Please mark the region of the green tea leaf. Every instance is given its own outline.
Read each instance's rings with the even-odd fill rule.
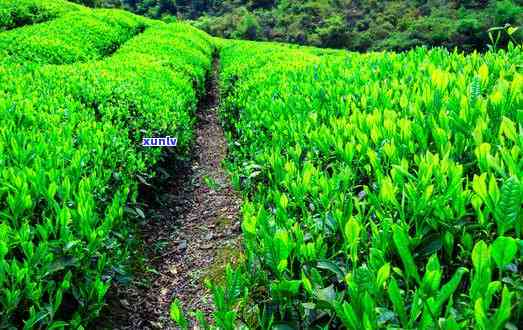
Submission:
[[[179,300],[175,300],[172,304],[171,302],[170,311],[170,316],[173,321],[181,328],[184,329],[188,329],[189,324],[187,320],[183,314],[181,307],[181,304]]]
[[[490,269],[490,250],[487,244],[483,241],[478,241],[480,242],[476,243],[472,251],[472,260],[474,268],[477,273],[481,273],[489,269]]]
[[[383,287],[390,275],[390,269],[391,271],[390,263],[387,263],[384,265],[378,270],[377,277],[376,282],[377,280],[377,286],[379,287]]]
[[[420,278],[413,258],[409,248],[410,243],[408,237],[402,228],[397,225],[393,225],[393,238],[396,248],[405,267],[407,275],[414,278],[420,284]]]
[[[498,267],[501,269],[510,263],[513,259],[517,253],[517,248],[518,250],[516,240],[512,239],[514,238],[501,236],[496,239],[492,245],[491,250],[492,257]]]
[[[404,299],[401,294],[396,280],[392,278],[389,284],[388,291],[389,298],[393,304],[394,310],[398,315],[403,326],[403,327],[407,327],[408,324],[408,320],[404,303]]]
[[[520,184],[516,177],[511,177],[505,181],[501,190],[501,195],[499,203],[497,205],[495,215],[499,233],[501,236],[515,224],[521,213],[523,203],[520,190]]]
[[[435,309],[439,312],[441,308],[446,301],[451,298],[451,297],[457,289],[461,281],[464,274],[468,272],[467,268],[460,267],[454,274],[450,280],[442,287],[437,296],[436,301]]]
[[[332,304],[335,302],[336,298],[336,293],[333,284],[329,286],[324,288],[316,289],[315,292],[316,299]]]
[[[510,319],[512,306],[511,303],[512,297],[512,293],[504,286],[502,293],[501,303],[498,309],[495,313],[493,319],[493,329],[502,329],[508,320]]]

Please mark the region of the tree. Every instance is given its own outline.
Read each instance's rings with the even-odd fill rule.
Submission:
[[[269,9],[275,6],[275,0],[251,0],[249,3],[249,7],[252,9],[258,9],[262,8],[265,9]]]
[[[75,2],[85,6],[92,7],[101,7],[103,2],[104,1],[98,0],[72,0],[70,1]]]
[[[247,14],[242,17],[235,33],[234,32],[234,37],[237,38],[252,40],[256,40],[260,33],[261,29],[260,25],[256,16],[247,12]]]

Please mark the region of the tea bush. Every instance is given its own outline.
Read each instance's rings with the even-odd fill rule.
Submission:
[[[175,156],[186,155],[192,136],[193,113],[197,103],[197,94],[205,72],[210,69],[213,47],[207,35],[187,25],[179,23],[170,25],[158,23],[121,47],[116,53],[102,61],[64,65],[43,65],[27,70],[18,66],[0,66],[0,234],[0,327],[51,328],[82,328],[98,315],[111,282],[122,278],[128,273],[134,232],[133,219],[142,212],[133,207],[136,196],[138,178],[152,175],[150,168],[162,157],[160,150],[143,148],[141,144],[143,137],[168,135],[179,138]],[[94,31],[103,31],[108,27],[102,19],[89,19]],[[106,12],[107,20],[118,20],[120,12]],[[93,31],[77,32],[93,36]],[[66,63],[70,57],[62,57]]]
[[[19,0],[15,1],[11,0],[0,0],[0,31],[11,29],[25,25],[43,22],[60,16],[71,11],[82,10],[82,7],[66,1],[58,0],[53,2],[46,0]]]
[[[90,10],[85,9],[81,11],[75,11],[65,14],[61,17],[47,22],[34,25],[29,25],[0,33],[0,49],[1,63],[8,64],[20,64],[29,62],[40,64],[68,64],[99,59],[116,51],[120,45],[145,29],[152,21],[123,11],[102,9]]]
[[[243,271],[232,275],[225,288],[213,287],[218,308],[215,316],[220,327],[237,328],[236,318],[249,327],[332,328],[366,329],[385,328],[499,329],[518,326],[523,320],[523,239],[523,101],[522,48],[512,46],[506,51],[466,55],[437,48],[430,50],[420,48],[404,53],[332,53],[321,54],[271,43],[230,42],[222,46],[223,117],[229,129],[230,165],[233,182],[245,192],[242,226],[248,262]],[[240,311],[234,311],[235,306],[244,306]]]

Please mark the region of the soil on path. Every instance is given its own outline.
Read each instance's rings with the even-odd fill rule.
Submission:
[[[147,209],[146,215],[148,219],[142,227],[142,236],[149,266],[153,270],[134,279],[133,286],[124,288],[117,287],[116,299],[110,299],[109,308],[114,329],[175,329],[174,323],[169,319],[169,306],[174,299],[179,299],[185,311],[203,310],[209,316],[213,309],[211,294],[204,284],[205,278],[212,278],[222,273],[228,262],[236,263],[241,248],[239,210],[241,201],[231,187],[228,175],[221,165],[227,153],[227,143],[218,118],[217,109],[219,105],[218,76],[218,59],[215,58],[212,71],[206,83],[206,94],[201,100],[197,114],[198,120],[196,126],[196,142],[193,152],[193,159],[173,170],[172,177],[163,182],[159,192],[153,192],[154,198],[161,201],[152,203]]]

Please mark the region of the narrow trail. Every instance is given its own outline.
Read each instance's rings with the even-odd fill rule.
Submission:
[[[241,254],[239,210],[242,199],[232,190],[228,175],[221,165],[227,154],[227,143],[218,118],[219,95],[218,84],[219,59],[215,57],[213,63],[213,69],[207,80],[206,87],[206,94],[200,102],[197,114],[196,141],[193,152],[193,159],[185,164],[179,165],[171,177],[161,184],[165,187],[154,193],[153,199],[160,200],[158,204],[147,209],[146,215],[148,219],[142,227],[142,238],[150,266],[153,270],[136,279],[130,288],[118,289],[116,302],[106,308],[111,311],[112,329],[176,329],[169,317],[170,303],[176,299],[180,300],[185,311],[201,310],[208,316],[213,310],[211,294],[204,284],[206,278],[217,280],[221,277],[228,262],[235,263]]]
[[[220,276],[228,262],[234,262],[240,247],[240,225],[239,212],[241,200],[232,188],[227,172],[221,165],[227,154],[227,143],[218,116],[219,97],[218,80],[219,60],[215,56],[212,73],[207,82],[206,97],[197,114],[198,120],[196,135],[195,159],[192,164],[192,176],[187,179],[192,197],[189,201],[189,207],[181,216],[179,220],[180,228],[176,231],[177,251],[182,250],[163,265],[173,276],[161,279],[162,287],[171,287],[166,296],[168,305],[175,297],[180,300],[186,311],[199,309],[209,314],[213,309],[211,296],[202,280],[206,278],[215,279]]]

